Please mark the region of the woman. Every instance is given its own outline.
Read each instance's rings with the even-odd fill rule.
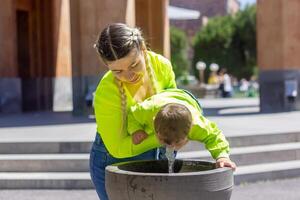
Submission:
[[[171,88],[176,88],[175,77],[170,62],[162,56],[147,50],[145,43],[140,31],[136,28],[131,28],[124,24],[118,23],[108,25],[101,33],[95,47],[101,58],[109,70],[103,77],[98,86],[95,93],[94,104],[97,127],[97,133],[90,155],[90,173],[98,195],[101,200],[107,200],[108,198],[105,189],[105,166],[115,163],[132,160],[156,159],[156,148],[160,145],[155,136],[149,137],[142,143],[138,145],[133,145],[131,137],[127,133],[127,111],[129,107],[134,105],[138,102],[140,102],[164,89]],[[153,149],[145,153],[145,149]]]

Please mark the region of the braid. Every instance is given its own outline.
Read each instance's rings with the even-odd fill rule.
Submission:
[[[121,130],[123,131],[125,127],[124,125],[126,125],[127,117],[127,99],[124,87],[122,82],[120,81],[116,78],[115,77],[115,81],[118,87],[121,97],[121,103],[122,115],[123,113],[122,117],[123,121],[122,119],[123,125],[122,123],[122,128]]]
[[[145,56],[146,68],[151,84],[152,88],[151,86],[151,95],[159,93],[158,92],[158,90],[155,83],[156,83],[153,72],[152,67],[151,68],[150,63],[147,57],[147,54],[145,50]]]
[[[116,61],[118,58],[118,57],[116,53],[113,48],[113,46],[111,40],[110,31],[110,27],[107,28],[107,33],[109,45],[111,51]]]

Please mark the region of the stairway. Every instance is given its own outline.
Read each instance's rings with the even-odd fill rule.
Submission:
[[[264,180],[269,180],[298,177],[300,176],[300,132],[296,132],[292,133],[283,133],[259,135],[251,135],[231,137],[227,137],[231,147],[231,159],[236,163],[238,167],[235,173],[235,184],[240,184],[246,182],[254,182]],[[186,159],[191,159],[212,160],[208,151],[204,150],[204,146],[200,146],[200,151],[187,151],[179,152],[177,158]]]
[[[3,189],[86,189],[93,188],[93,185],[90,179],[89,168],[89,152],[91,144],[90,142],[58,142],[52,141],[54,142],[18,142],[14,143],[10,142],[0,142],[0,188]]]
[[[45,141],[9,142],[2,141],[0,144],[0,189],[84,189],[93,188],[90,178],[88,164],[89,158],[90,142],[71,141],[57,142],[54,141],[50,142]],[[270,180],[300,176],[300,132],[291,133],[237,136],[227,137],[231,145],[231,158],[239,167],[235,173],[235,184],[240,184],[246,182],[253,182],[263,180]],[[200,143],[194,142],[190,142],[182,151],[178,152],[177,158],[184,159],[194,159],[211,160],[209,153],[204,148]],[[199,152],[194,150],[199,148]]]

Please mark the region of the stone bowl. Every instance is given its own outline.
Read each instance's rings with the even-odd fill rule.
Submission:
[[[234,183],[233,180],[233,171],[229,168],[216,168],[213,162],[194,160],[176,160],[174,166],[174,173],[168,173],[168,160],[150,160],[148,161],[134,161],[115,164],[106,167],[105,178],[106,189],[109,199],[110,200],[228,200],[230,199]]]

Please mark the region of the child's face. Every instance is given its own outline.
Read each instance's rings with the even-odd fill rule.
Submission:
[[[158,141],[159,139],[160,144],[164,145],[164,146],[172,148],[177,151],[183,147],[184,145],[188,143],[188,138],[186,137],[177,141],[165,142],[169,140],[168,139],[158,133],[157,135]]]

